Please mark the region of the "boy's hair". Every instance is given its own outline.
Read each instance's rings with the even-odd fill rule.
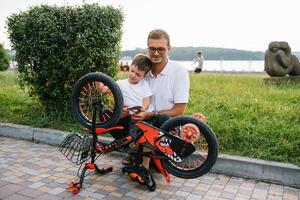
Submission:
[[[149,72],[152,68],[152,62],[150,58],[146,55],[142,54],[137,54],[133,59],[131,65],[133,65],[137,66],[138,69],[142,71],[145,71],[145,74]]]
[[[148,36],[147,40],[152,39],[160,39],[165,38],[167,41],[169,47],[170,45],[170,39],[169,35],[165,30],[161,29],[155,29],[151,31],[148,35]]]

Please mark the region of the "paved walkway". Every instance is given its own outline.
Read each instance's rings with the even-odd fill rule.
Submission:
[[[76,175],[78,167],[69,162],[55,147],[43,144],[37,144],[25,141],[2,137],[0,137],[0,199],[7,200],[19,200],[36,199],[40,200],[71,199],[108,199],[106,200],[120,199],[124,200],[131,199],[188,199],[192,200],[209,199],[228,199],[245,200],[243,199],[274,200],[284,199],[291,200],[300,200],[300,190],[290,187],[251,180],[209,173],[196,179],[187,180],[178,178],[172,176],[172,181],[170,185],[166,185],[164,179],[160,174],[154,172],[154,176],[157,183],[157,188],[155,192],[150,192],[144,187],[132,181],[121,172],[120,154],[109,154],[100,156],[98,160],[98,165],[104,162],[114,166],[113,172],[103,175],[97,175],[93,174],[85,179],[83,187],[78,195],[73,195],[65,190],[68,181],[72,180]]]

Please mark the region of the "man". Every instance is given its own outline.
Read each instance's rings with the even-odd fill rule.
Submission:
[[[154,125],[158,127],[169,117],[183,115],[189,98],[189,77],[187,69],[176,62],[169,60],[168,55],[171,49],[170,38],[167,32],[161,29],[155,29],[150,32],[147,39],[148,53],[151,60],[153,64],[152,70],[148,74],[145,81],[148,81],[151,89],[153,93],[151,100],[151,105],[153,108],[154,112],[141,112],[137,114],[133,114],[132,117],[133,120],[148,120],[155,117],[159,120],[155,120]]]
[[[155,29],[150,32],[147,39],[148,53],[153,65],[151,71],[147,75],[145,79],[148,83],[153,93],[151,97],[151,106],[153,110],[152,112],[141,112],[131,115],[131,118],[135,121],[145,120],[147,121],[156,127],[160,127],[165,121],[172,117],[183,115],[189,98],[189,77],[187,69],[176,62],[169,60],[168,55],[171,49],[170,42],[170,38],[167,32],[161,29]],[[123,164],[130,164],[134,159],[128,155],[123,160]],[[143,158],[144,167],[148,168],[150,159]],[[125,109],[123,112],[123,117],[128,114]]]

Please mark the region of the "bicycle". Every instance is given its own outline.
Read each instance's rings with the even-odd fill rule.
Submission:
[[[145,156],[150,157],[154,162],[158,170],[165,178],[167,183],[171,182],[169,173],[177,177],[188,179],[196,178],[206,173],[212,168],[216,161],[218,154],[218,143],[215,135],[208,125],[202,121],[188,116],[184,116],[176,117],[166,121],[159,129],[144,121],[133,122],[129,133],[120,139],[116,139],[110,143],[106,144],[98,140],[98,136],[108,133],[115,130],[123,130],[122,126],[114,126],[119,120],[122,113],[123,103],[123,98],[120,89],[114,80],[106,74],[98,72],[93,72],[85,75],[78,80],[75,85],[72,94],[72,104],[73,112],[78,121],[90,132],[84,135],[72,134],[66,137],[59,147],[61,152],[72,162],[81,165],[77,175],[80,182],[71,182],[67,189],[77,195],[82,186],[87,170],[95,171],[102,174],[112,171],[112,167],[105,169],[100,169],[95,163],[96,159],[102,154],[127,148],[133,142],[138,143],[140,147],[144,147],[151,149],[151,152],[144,152],[139,148],[138,154],[140,157]],[[122,172],[129,175],[132,179],[136,180],[139,184],[146,185],[150,191],[156,190],[156,184],[151,173],[141,165],[136,165],[132,167],[123,167]],[[129,109],[136,113],[141,108],[136,107]]]

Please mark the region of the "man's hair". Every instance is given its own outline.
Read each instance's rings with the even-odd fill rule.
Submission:
[[[146,40],[153,39],[160,39],[165,38],[167,41],[169,47],[170,45],[170,39],[169,35],[165,30],[161,29],[156,29],[152,30],[148,35],[148,39]]]
[[[138,69],[142,71],[145,71],[145,74],[149,72],[152,68],[152,62],[150,58],[146,55],[142,54],[137,54],[133,59],[131,65],[133,65],[137,66]]]

